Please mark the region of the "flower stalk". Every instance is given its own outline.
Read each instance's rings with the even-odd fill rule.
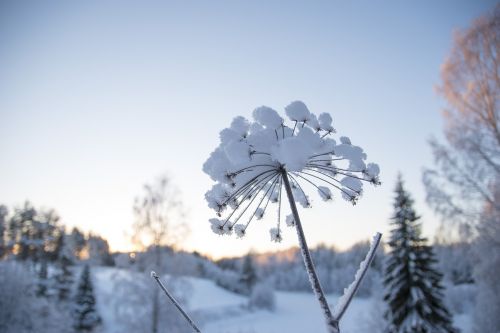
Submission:
[[[316,296],[325,317],[327,328],[329,333],[339,333],[339,327],[338,320],[335,320],[330,309],[322,288],[314,266],[310,252],[308,247],[299,216],[286,170],[283,168],[281,172],[284,185],[292,212],[298,237],[302,255],[312,288]]]
[[[363,182],[376,186],[381,184],[379,179],[380,167],[374,163],[366,163],[367,156],[361,147],[353,145],[349,137],[341,136],[338,141],[328,136],[336,132],[332,124],[331,114],[323,113],[318,116],[310,112],[304,102],[296,101],[285,107],[285,112],[289,119],[294,123],[292,127],[287,126],[284,119],[274,110],[265,106],[255,109],[252,114],[254,122],[241,117],[234,118],[229,128],[223,129],[220,133],[220,143],[203,165],[203,169],[216,183],[205,195],[209,207],[215,210],[218,217],[209,220],[213,232],[219,235],[230,235],[234,232],[238,238],[244,237],[251,222],[264,218],[269,202],[278,204],[276,227],[269,229],[271,241],[278,242],[282,240],[281,216],[282,212],[282,187],[285,188],[292,214],[285,217],[286,225],[295,227],[297,233],[302,255],[312,288],[325,317],[328,333],[339,333],[339,322],[360,285],[372,260],[380,240],[380,233],[375,236],[367,256],[360,266],[353,283],[348,286],[332,312],[324,294],[309,251],[296,204],[298,203],[305,208],[311,208],[311,201],[301,183],[315,189],[323,201],[329,201],[333,199],[332,189],[337,190],[343,199],[355,205],[363,192]]]
[[[186,320],[194,330],[196,332],[201,333],[201,331],[196,325],[194,322],[184,310],[182,307],[168,291],[161,281],[158,275],[153,271],[151,273],[151,277],[155,279],[159,286],[172,303],[180,312]]]

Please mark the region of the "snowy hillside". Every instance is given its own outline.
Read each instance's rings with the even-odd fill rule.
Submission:
[[[251,310],[246,307],[248,298],[230,292],[217,286],[213,281],[199,278],[185,277],[184,281],[188,287],[187,308],[200,323],[201,328],[204,333],[268,333],[285,332],[289,333],[320,332],[325,332],[322,314],[312,294],[300,292],[276,292],[276,308],[274,312],[262,310]],[[126,332],[117,317],[116,304],[121,299],[114,294],[117,286],[113,285],[122,279],[133,279],[142,278],[141,274],[124,270],[112,268],[96,267],[94,271],[98,309],[103,319],[103,328],[105,333]],[[342,322],[342,331],[348,333],[357,333],[366,332],[370,324],[374,321],[373,317],[378,312],[373,299],[357,297],[353,300],[352,304]],[[470,330],[469,316],[463,315],[455,318],[456,325],[466,333]],[[137,315],[140,313],[130,305],[130,316]],[[334,303],[338,296],[329,294],[329,302]]]

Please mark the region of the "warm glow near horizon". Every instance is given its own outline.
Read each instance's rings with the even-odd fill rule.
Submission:
[[[320,243],[344,249],[359,241],[368,240],[377,230],[387,234],[392,210],[393,189],[397,173],[401,172],[422,216],[424,234],[432,238],[439,221],[425,203],[425,191],[421,181],[421,170],[434,164],[427,141],[432,136],[442,138],[441,100],[433,89],[439,82],[440,67],[450,49],[454,29],[469,26],[471,20],[493,7],[494,2],[449,1],[418,3],[359,3],[328,1],[312,4],[297,2],[284,3],[260,1],[244,2],[140,2],[124,1],[120,5],[98,1],[1,3],[0,10],[0,203],[13,207],[29,199],[36,207],[54,208],[67,226],[97,233],[107,239],[113,251],[132,250],[129,234],[134,217],[132,207],[135,196],[141,195],[142,185],[168,174],[179,189],[188,212],[186,220],[192,233],[179,247],[218,258],[241,255],[252,249],[258,252],[286,249],[297,245],[296,232],[287,228],[281,245],[270,242],[269,230],[275,222],[265,219],[251,226],[245,239],[217,236],[210,230],[208,219],[215,216],[205,203],[204,195],[213,183],[202,171],[202,164],[217,145],[219,131],[228,126],[235,115],[250,117],[254,108],[265,104],[283,113],[283,108],[293,100],[302,99],[313,113],[330,112],[339,135],[346,135],[368,152],[369,159],[380,164],[382,187],[366,187],[363,199],[354,207],[340,199],[325,204],[314,196],[313,209],[300,211],[311,248]]]

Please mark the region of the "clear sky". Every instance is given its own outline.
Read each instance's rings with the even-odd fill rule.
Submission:
[[[241,240],[213,235],[207,221],[213,214],[206,206],[204,195],[211,185],[209,177],[202,173],[201,166],[218,142],[218,133],[237,115],[249,116],[255,107],[266,104],[280,111],[291,101],[301,99],[316,113],[331,112],[338,132],[364,148],[371,160],[381,164],[383,186],[378,188],[367,187],[365,195],[355,208],[341,200],[326,204],[317,201],[313,209],[303,212],[304,228],[311,245],[322,242],[344,248],[379,231],[387,232],[396,174],[401,171],[423,217],[425,234],[432,237],[439,220],[426,206],[421,176],[423,166],[432,166],[432,157],[427,141],[431,136],[441,137],[442,124],[440,110],[445,103],[435,92],[441,65],[451,47],[453,30],[468,26],[474,18],[493,8],[495,1],[99,1],[4,1],[0,3],[0,202],[12,206],[28,199],[38,206],[55,208],[67,225],[97,232],[109,240],[114,250],[126,250],[129,245],[125,234],[133,221],[132,206],[134,197],[141,193],[142,185],[167,172],[180,189],[189,211],[188,221],[192,233],[182,246],[217,257],[243,254],[251,248],[260,251],[285,248],[298,243],[294,231],[288,230],[281,245],[270,243],[268,231],[275,221],[265,221],[249,228],[249,236]]]

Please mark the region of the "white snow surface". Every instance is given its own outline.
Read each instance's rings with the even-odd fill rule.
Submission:
[[[272,312],[265,310],[251,310],[246,307],[248,301],[247,297],[235,294],[217,286],[213,281],[199,278],[185,277],[184,279],[191,284],[191,296],[185,310],[190,314],[194,314],[195,319],[206,314],[205,321],[199,326],[203,333],[297,333],[312,332],[319,333],[326,332],[323,315],[313,293],[276,291],[276,310]],[[113,286],[114,281],[113,276],[118,276],[124,278],[131,278],[140,273],[114,268],[92,267],[98,309],[103,320],[103,333],[126,333],[115,320]],[[376,303],[374,299],[368,298],[355,297],[341,321],[341,332],[346,333],[366,333],[371,314]],[[467,313],[454,317],[454,324],[461,329],[463,333],[472,333],[471,315]],[[327,295],[327,299],[332,304],[340,295]],[[150,283],[156,283],[152,278]],[[149,277],[149,273],[143,273]]]

